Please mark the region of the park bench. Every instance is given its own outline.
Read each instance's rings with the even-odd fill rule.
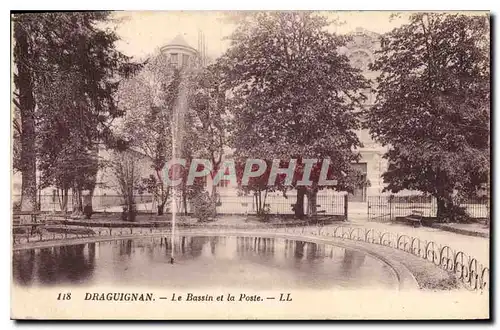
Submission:
[[[31,232],[33,233],[37,231],[38,227],[43,226],[45,223],[45,214],[39,211],[15,211],[17,212],[13,212],[13,227],[16,228],[27,227],[31,227]],[[30,216],[30,222],[28,223],[21,223],[20,218],[22,216]]]
[[[70,215],[66,213],[62,214],[49,214],[39,211],[17,211],[13,213],[13,233],[15,234],[23,232],[32,234],[38,233],[45,232],[49,224],[51,225],[62,224],[66,229],[67,225],[66,222],[71,219]],[[21,223],[20,218],[21,216],[25,216],[30,215],[30,221],[25,223]]]
[[[316,205],[316,213],[319,214],[325,214],[326,212],[326,210],[317,210],[322,207],[320,206],[322,205]],[[297,204],[294,203],[292,204],[290,204],[292,208],[293,211],[295,209],[295,205]]]
[[[423,213],[422,211],[412,210],[412,213],[404,218],[406,222],[413,224],[416,227],[421,226],[422,222]]]
[[[17,212],[13,212],[13,217],[14,221],[18,221],[21,216],[26,216],[26,215],[30,216],[31,220],[32,224],[33,223],[37,222],[37,218],[39,218],[43,213],[39,211],[15,211]]]
[[[18,229],[27,228],[31,228],[31,230],[29,232],[32,234],[36,233],[40,231],[40,228],[45,226],[45,223],[41,222],[30,222],[32,223],[17,224],[13,224],[13,232],[16,233],[20,230]]]

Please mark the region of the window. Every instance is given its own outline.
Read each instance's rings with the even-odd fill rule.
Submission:
[[[355,202],[365,202],[367,193],[366,184],[364,184],[354,188],[353,194],[349,194],[349,200]],[[352,163],[351,165],[354,169],[359,171],[360,173],[361,171],[362,180],[366,180],[367,176],[367,163]]]
[[[183,54],[182,57],[182,66],[185,67],[189,66],[189,55]]]
[[[170,57],[170,60],[171,64],[176,65],[178,65],[178,54],[176,53],[172,53]]]
[[[218,184],[217,183],[217,187],[228,187],[230,182],[229,180],[220,180]]]

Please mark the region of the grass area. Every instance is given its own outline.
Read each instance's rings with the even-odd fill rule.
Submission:
[[[421,289],[434,290],[446,290],[455,289],[460,287],[460,283],[454,275],[440,268],[430,261],[396,249],[389,247],[377,245],[378,246],[372,248],[376,251],[383,253],[383,255],[402,264],[413,274]]]
[[[89,228],[75,227],[47,227],[43,229],[47,232],[49,233],[64,234],[87,235],[93,235],[97,234],[93,230]]]
[[[85,235],[93,235],[97,234],[91,228],[78,227],[54,226],[45,226],[36,228],[33,232],[35,235],[47,233],[62,234]],[[13,235],[25,235],[29,233],[31,234],[32,230],[31,226],[27,227],[17,227],[13,228]]]

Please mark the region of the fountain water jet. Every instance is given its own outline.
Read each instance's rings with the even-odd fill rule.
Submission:
[[[180,79],[179,87],[177,96],[173,111],[171,125],[172,151],[172,158],[174,159],[181,158],[182,149],[184,134],[184,118],[187,107],[187,87],[185,82],[182,78],[180,71],[177,79]],[[177,190],[176,186],[173,186],[172,199],[172,219],[171,242],[172,246],[170,262],[172,264],[174,263],[175,229],[177,210]]]

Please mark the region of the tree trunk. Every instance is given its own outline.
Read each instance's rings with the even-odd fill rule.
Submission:
[[[157,207],[157,215],[161,216],[162,215],[164,214],[164,210],[165,202],[162,201]]]
[[[84,208],[88,206],[92,207],[93,205],[92,201],[93,197],[93,190],[89,190],[89,193],[86,195],[82,196],[83,204],[82,204]]]
[[[36,211],[36,206],[37,195],[36,176],[35,125],[35,102],[33,94],[33,80],[32,73],[26,63],[30,59],[28,37],[26,32],[19,22],[15,22],[14,27],[15,46],[14,51],[14,57],[17,69],[17,86],[19,97],[19,107],[21,123],[21,147],[20,158],[22,177],[21,202],[21,211]],[[21,216],[21,223],[31,222],[31,216]]]
[[[83,190],[79,189],[77,191],[77,197],[78,209],[79,213],[82,213],[83,211],[83,196],[82,191]]]
[[[264,197],[263,208],[266,208],[266,202],[268,193],[268,189],[266,189],[265,192]]]
[[[72,190],[72,213],[74,214],[76,213],[78,208],[77,197],[77,193],[75,187],[73,187]]]
[[[455,214],[453,213],[454,205],[452,198],[441,197],[437,197],[437,215],[438,222],[446,222],[448,221],[453,222],[454,220],[454,216]]]
[[[213,177],[212,180],[212,185],[211,198],[212,202],[216,205],[217,201],[218,203],[217,192],[217,186],[213,184]]]
[[[317,214],[317,190],[315,189],[308,191],[307,195],[308,203],[308,216],[313,216]]]
[[[254,198],[252,199],[254,199],[253,203],[255,204],[255,208],[257,215],[259,211],[258,207],[257,192],[254,193]]]
[[[187,217],[188,214],[187,205],[187,196],[186,189],[185,185],[183,185],[182,192],[182,199],[184,211],[184,213]]]
[[[131,189],[130,187],[128,190],[127,202],[128,216],[128,221],[135,221],[136,211],[134,196],[132,187]]]
[[[72,214],[75,215],[81,215],[83,210],[82,205],[82,196],[81,191],[78,186],[76,182],[75,182],[72,189]]]
[[[261,190],[258,190],[257,197],[257,205],[258,213],[261,214],[262,212],[262,199]]]
[[[93,189],[89,192],[90,198],[90,202],[89,200],[90,205],[92,208],[93,211],[93,203],[94,189]]]
[[[95,191],[97,180],[97,175],[99,168],[99,149],[97,145],[92,149],[92,156],[95,157],[96,161],[95,163],[96,169],[95,173],[93,173],[89,180],[90,182],[88,186],[88,189],[89,193],[86,201],[84,206],[90,206],[93,211],[93,196]]]
[[[444,220],[445,214],[445,201],[443,198],[439,197],[437,197],[437,207],[436,216],[439,222],[441,222]]]
[[[163,215],[165,210],[165,206],[169,196],[170,192],[170,188],[168,187],[164,188],[166,187],[162,184],[161,189],[160,203],[158,206],[158,215]],[[176,209],[175,212],[177,212],[177,214],[179,210]],[[174,212],[175,211],[173,209],[172,212]]]
[[[300,187],[298,188],[297,189],[297,197],[294,209],[295,216],[301,219],[304,215],[304,197],[306,193],[306,189],[304,187]]]
[[[68,197],[69,189],[67,188],[61,189],[62,197],[63,198],[59,197],[59,188],[57,191],[60,208],[62,213],[66,213],[67,212],[68,202]]]
[[[157,215],[161,216],[162,215],[164,214],[164,207],[166,203],[166,201],[168,197],[165,196],[166,192],[165,191],[165,186],[163,182],[162,174],[162,168],[160,169],[158,168],[154,171],[156,171],[157,181],[158,179],[158,184],[156,187],[155,192],[159,191],[158,190],[158,185],[160,185],[159,192],[159,203],[157,206]]]

